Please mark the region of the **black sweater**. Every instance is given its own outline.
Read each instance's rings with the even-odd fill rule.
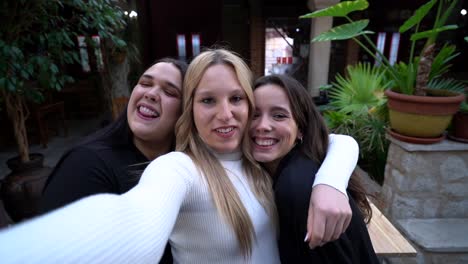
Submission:
[[[81,198],[95,194],[102,193],[108,193],[121,194],[126,192],[132,188],[138,183],[140,176],[138,172],[142,172],[147,164],[148,160],[134,145],[129,139],[128,141],[112,146],[105,142],[93,142],[76,147],[70,151],[60,160],[55,169],[49,177],[43,192],[43,196],[41,202],[41,209],[43,213],[47,212],[73,202]],[[167,244],[165,252],[159,263],[172,263],[172,256],[169,245]],[[144,163],[141,165],[134,165]]]
[[[282,263],[379,263],[371,243],[369,235],[362,214],[350,196],[349,200],[353,214],[351,222],[344,234],[337,240],[311,250],[304,241],[307,230],[307,220],[309,204],[314,178],[310,176],[315,174],[319,167],[317,163],[311,160],[303,154],[298,149],[293,149],[280,163],[276,172],[274,180],[274,184],[275,198],[279,216],[280,233],[279,240],[279,250]]]

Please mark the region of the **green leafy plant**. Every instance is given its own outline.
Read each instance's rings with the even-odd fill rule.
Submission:
[[[347,77],[344,77],[338,74],[336,78],[336,83],[333,84],[334,89],[330,91],[331,105],[336,107],[340,111],[346,113],[355,113],[368,112],[371,108],[376,107],[385,103],[383,91],[389,86],[391,82],[385,81],[385,71],[373,66],[368,63],[359,63],[356,65],[347,67]]]
[[[360,146],[360,165],[366,169],[377,181],[382,182],[387,154],[388,148],[388,143],[385,137],[386,128],[388,124],[385,106],[386,100],[382,93],[391,83],[385,80],[385,71],[367,63],[359,63],[359,64],[347,67],[347,76],[337,75],[337,80],[329,90],[330,97],[331,101],[328,108],[324,110],[324,115],[329,127],[336,133],[347,134],[353,136],[358,142]]]
[[[466,113],[468,113],[468,104],[465,100],[465,102],[462,102],[460,107],[460,111]]]
[[[374,32],[365,30],[369,23],[368,19],[353,21],[349,16],[350,13],[367,9],[369,4],[366,0],[357,0],[355,1],[344,1],[330,7],[301,16],[300,18],[314,18],[328,16],[345,18],[349,23],[335,27],[315,37],[312,41],[326,41],[352,39],[355,41],[371,56],[382,63],[382,67],[386,69],[389,77],[393,82],[393,90],[407,94],[425,95],[425,89],[429,80],[441,75],[437,70],[444,70],[447,64],[453,57],[444,57],[448,60],[434,60],[437,65],[436,71],[430,71],[433,69],[434,55],[436,51],[435,46],[435,42],[439,33],[449,30],[457,29],[457,25],[446,25],[447,20],[459,0],[432,0],[418,8],[415,12],[399,29],[400,33],[404,33],[414,29],[410,37],[411,43],[409,60],[405,63],[401,62],[395,66],[392,66],[389,61],[377,48],[368,35]],[[434,7],[436,6],[436,16],[432,29],[425,31],[419,32],[421,22]],[[418,58],[415,57],[415,50],[416,42],[423,39],[427,40]],[[449,48],[445,47],[442,51],[450,53]],[[362,37],[364,42],[359,39]],[[452,56],[455,56],[452,50]]]
[[[0,27],[0,95],[3,99],[8,116],[12,120],[19,153],[22,162],[29,161],[29,150],[25,122],[29,114],[26,104],[27,100],[39,102],[43,99],[43,91],[48,89],[59,90],[68,82],[74,81],[65,71],[65,65],[79,63],[79,50],[76,43],[76,36],[81,35],[89,37],[94,34],[98,34],[102,40],[120,48],[126,47],[126,43],[118,37],[118,32],[124,28],[125,24],[122,11],[110,0],[68,0],[64,1],[54,0],[5,0],[0,3],[0,16],[2,20]]]

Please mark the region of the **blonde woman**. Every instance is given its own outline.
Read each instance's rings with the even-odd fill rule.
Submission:
[[[187,71],[183,94],[183,113],[176,126],[177,151],[159,157],[146,168],[138,185],[125,194],[120,195],[102,194],[83,199],[64,208],[30,222],[0,233],[0,254],[3,263],[61,263],[65,262],[94,263],[154,263],[161,257],[166,241],[170,242],[175,263],[279,263],[276,239],[275,208],[270,178],[253,159],[249,152],[248,129],[254,101],[249,69],[239,57],[225,50],[211,50],[203,53],[196,57]]]

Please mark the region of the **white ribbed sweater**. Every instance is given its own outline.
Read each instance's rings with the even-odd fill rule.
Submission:
[[[156,263],[161,256],[167,240],[171,243],[175,263],[245,263],[232,230],[220,217],[216,210],[206,186],[190,158],[183,153],[175,152],[160,157],[151,163],[145,171],[138,185],[123,195],[102,194],[89,197],[46,215],[0,231],[0,260],[1,264],[14,263]],[[256,199],[242,175],[239,153],[222,157],[222,162],[253,222],[257,238],[253,247],[251,263],[279,263],[275,233],[268,216]],[[326,184],[343,191],[357,160],[358,150],[356,142],[350,137],[339,135],[331,135],[328,155],[318,173],[314,184]]]
[[[167,239],[170,241],[175,263],[247,263],[241,253],[234,233],[217,212],[206,184],[190,158],[184,153],[174,152],[160,157],[151,163],[143,174],[139,184],[134,188],[121,196],[106,194],[92,196],[81,200],[51,214],[7,231],[0,235],[0,263],[157,263],[163,252]],[[228,174],[250,216],[255,229],[257,239],[253,245],[250,263],[279,263],[275,232],[269,217],[250,189],[248,184],[242,173],[240,153],[223,156],[221,162]]]

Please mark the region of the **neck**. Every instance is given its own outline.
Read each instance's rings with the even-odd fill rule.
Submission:
[[[171,148],[172,144],[172,139],[164,142],[150,142],[142,140],[136,137],[133,137],[133,142],[136,148],[149,160],[153,160],[162,155],[166,154],[172,150]]]

